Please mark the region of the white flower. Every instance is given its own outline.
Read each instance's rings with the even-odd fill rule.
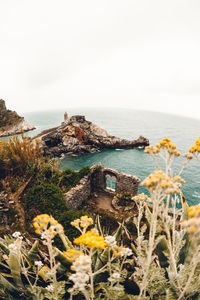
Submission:
[[[73,286],[72,291],[76,289],[76,290],[83,291],[89,280],[89,276],[88,274],[91,269],[91,265],[92,261],[90,257],[87,255],[79,255],[78,257],[73,263],[71,267],[72,270],[76,272],[76,273],[71,275],[69,278],[69,279],[73,281],[74,285]]]
[[[13,233],[12,236],[17,239],[23,239],[23,238],[20,232],[17,231]]]
[[[80,273],[76,272],[78,273],[72,274],[69,278],[69,280],[73,281],[74,285],[73,286],[73,290],[78,289],[79,291],[83,291],[84,290],[86,285],[89,280],[89,278],[88,274],[84,273]]]
[[[121,251],[121,256],[129,256],[133,254],[132,250],[128,248],[124,248],[124,246]]]
[[[41,235],[41,239],[48,241],[53,239],[56,233],[55,228],[56,227],[51,226],[52,230],[52,231],[47,230],[42,232]],[[44,244],[46,243],[44,242],[43,242]]]
[[[37,268],[40,269],[43,265],[44,264],[40,261],[35,261],[35,266],[39,267]]]
[[[53,292],[54,290],[54,288],[53,284],[51,284],[47,286],[46,289],[48,292]]]
[[[111,235],[105,237],[105,241],[109,247],[113,247],[112,248],[116,246],[116,240],[114,236],[109,236]]]
[[[91,265],[92,262],[90,257],[86,255],[79,255],[79,256],[73,263],[71,268],[75,271],[81,273],[83,272],[86,273],[90,271]]]

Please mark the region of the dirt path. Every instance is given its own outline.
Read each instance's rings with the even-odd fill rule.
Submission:
[[[102,209],[112,211],[114,212],[115,211],[111,204],[113,197],[107,195],[102,193],[98,193],[97,197],[94,198],[96,205],[97,209]]]

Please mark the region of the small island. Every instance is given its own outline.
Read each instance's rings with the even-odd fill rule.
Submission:
[[[20,134],[22,131],[25,132],[36,129],[35,128],[35,127],[28,123],[24,118],[20,116],[14,111],[12,111],[6,108],[6,105],[4,100],[2,99],[0,99],[0,137],[10,136],[11,135]]]
[[[66,112],[64,115],[64,122],[62,122],[60,126],[45,130],[33,138],[35,141],[37,138],[40,142],[40,149],[43,150],[44,155],[49,155],[55,157],[59,157],[63,155],[69,155],[89,153],[103,149],[120,149],[143,148],[149,145],[149,140],[141,136],[137,139],[133,140],[129,140],[113,136],[103,129],[97,125],[85,119],[85,116],[81,115],[76,115],[69,117]]]

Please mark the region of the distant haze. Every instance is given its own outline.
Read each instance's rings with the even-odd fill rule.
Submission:
[[[194,0],[105,0],[7,0],[0,2],[0,97],[6,101],[7,107],[20,113],[31,111],[76,107],[124,107],[167,112],[200,118],[200,0]]]

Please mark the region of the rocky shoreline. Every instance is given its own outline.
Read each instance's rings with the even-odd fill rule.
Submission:
[[[149,145],[149,140],[141,136],[137,139],[131,141],[126,139],[116,137],[111,135],[105,130],[101,128],[97,125],[85,119],[85,116],[80,115],[76,115],[69,118],[66,112],[64,118],[64,122],[62,122],[60,126],[50,129],[43,131],[32,139],[39,139],[40,143],[40,147],[45,155],[49,155],[55,157],[60,157],[63,155],[70,155],[88,153],[95,151],[99,151],[102,149],[128,149],[135,148],[144,147]]]
[[[19,134],[23,131],[24,132],[25,132],[36,129],[35,128],[35,127],[28,123],[24,118],[20,116],[14,111],[9,110],[6,108],[5,101],[1,99],[0,100],[0,137],[4,137],[12,135]]]

